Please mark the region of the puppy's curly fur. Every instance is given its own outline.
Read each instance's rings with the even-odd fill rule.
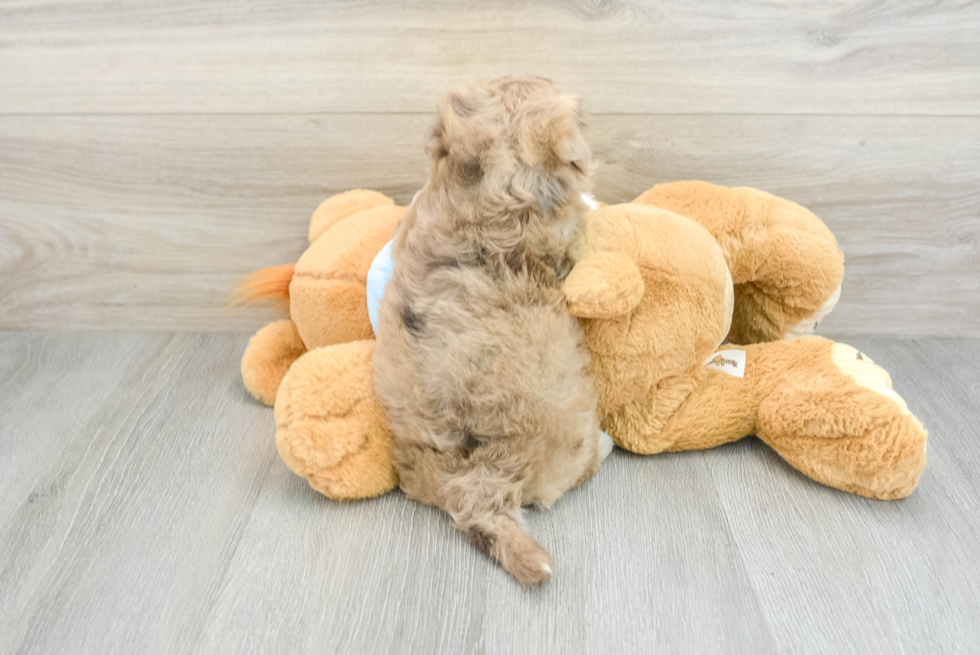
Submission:
[[[560,286],[572,265],[572,251],[586,211],[580,195],[589,190],[592,168],[577,101],[540,77],[520,76],[456,88],[442,100],[428,150],[431,160],[428,182],[407,211],[393,242],[394,273],[383,295],[374,361],[376,387],[394,433],[394,463],[408,496],[444,508],[475,543],[525,585],[550,577],[553,560],[523,528],[521,506],[532,504],[549,506],[564,492],[593,474],[609,450],[600,446],[595,394],[578,325],[566,310]]]

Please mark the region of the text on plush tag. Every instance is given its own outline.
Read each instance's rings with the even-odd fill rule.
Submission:
[[[705,363],[706,368],[720,371],[738,378],[744,378],[746,362],[746,352],[743,350],[724,350],[716,352],[707,359]]]

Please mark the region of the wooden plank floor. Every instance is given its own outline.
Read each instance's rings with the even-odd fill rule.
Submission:
[[[0,333],[0,653],[240,653],[253,652],[390,653],[705,653],[976,653],[980,645],[980,340],[850,340],[891,371],[897,387],[931,432],[929,465],[915,494],[902,502],[876,502],[837,492],[802,477],[754,439],[704,453],[637,457],[617,451],[594,479],[530,521],[534,534],[556,556],[556,577],[541,589],[523,590],[453,531],[443,514],[393,493],[373,501],[339,504],[319,496],[284,467],[274,449],[272,411],[249,399],[237,376],[245,334],[81,333]]]

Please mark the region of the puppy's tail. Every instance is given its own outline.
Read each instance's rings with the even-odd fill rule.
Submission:
[[[246,275],[238,280],[231,301],[231,305],[250,305],[258,303],[272,304],[277,310],[288,311],[289,307],[289,286],[295,272],[296,264],[287,264],[256,270]]]
[[[528,534],[519,519],[509,514],[486,514],[461,524],[473,544],[489,556],[497,561],[522,584],[529,585],[540,583],[552,575],[554,565],[550,554]]]

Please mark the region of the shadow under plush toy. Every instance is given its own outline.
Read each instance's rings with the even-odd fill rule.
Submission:
[[[879,500],[905,497],[913,491],[925,465],[927,432],[893,388],[887,372],[854,348],[810,335],[838,301],[844,258],[827,226],[805,208],[757,189],[720,187],[699,181],[657,185],[632,202],[590,212],[577,263],[563,286],[570,311],[581,319],[598,396],[601,425],[621,448],[642,454],[710,448],[755,434],[801,472],[826,485]],[[252,338],[241,361],[244,383],[256,398],[275,407],[277,449],[288,466],[322,494],[338,500],[377,496],[398,486],[391,460],[391,435],[372,383],[373,332],[370,317],[391,265],[384,250],[405,210],[378,192],[356,190],[327,199],[314,213],[310,228],[311,245],[296,264],[257,271],[241,290],[243,298],[288,301],[290,318],[267,325]]]

